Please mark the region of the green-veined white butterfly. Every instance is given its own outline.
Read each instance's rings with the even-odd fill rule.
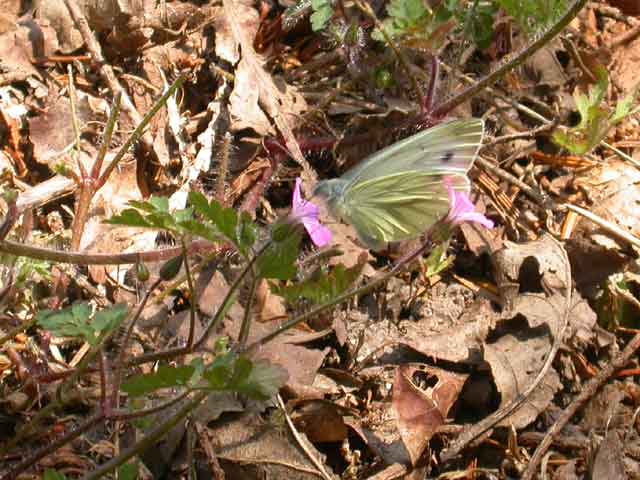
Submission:
[[[389,242],[405,240],[417,237],[449,211],[449,201],[446,181],[457,191],[469,192],[470,184],[467,174],[476,157],[483,139],[483,121],[479,119],[449,121],[419,132],[408,138],[395,143],[373,154],[338,178],[318,182],[313,194],[325,199],[333,216],[345,221],[354,227],[360,239],[371,249],[379,250]]]

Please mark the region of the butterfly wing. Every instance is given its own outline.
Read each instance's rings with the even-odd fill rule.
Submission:
[[[345,173],[341,178],[353,184],[378,177],[411,171],[429,171],[433,173],[454,174],[466,174],[472,165],[482,142],[483,134],[483,121],[479,119],[470,119],[449,121],[419,132],[408,138],[395,143],[373,154]]]
[[[449,209],[448,193],[444,180],[445,175],[435,172],[420,170],[397,173],[356,182],[345,191],[338,209],[343,217],[354,226],[361,240],[373,249],[379,249],[386,243],[416,238],[447,213]],[[455,190],[469,191],[469,182],[465,174],[448,173],[448,180]]]

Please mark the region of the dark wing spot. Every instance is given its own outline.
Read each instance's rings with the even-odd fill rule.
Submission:
[[[441,160],[442,163],[449,163],[453,157],[454,155],[452,151],[447,151],[442,155]]]

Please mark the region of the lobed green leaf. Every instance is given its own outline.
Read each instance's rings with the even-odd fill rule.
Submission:
[[[217,357],[214,361],[203,373],[203,377],[206,381],[208,388],[214,391],[232,391],[256,400],[266,400],[275,395],[282,386],[286,383],[288,376],[287,372],[280,366],[272,364],[265,360],[259,360],[253,361],[243,356],[239,356],[231,351]]]
[[[44,310],[38,313],[36,317],[37,324],[57,336],[66,337],[80,337],[92,345],[96,345],[101,337],[115,330],[126,317],[128,312],[125,305],[117,305],[96,313],[93,319],[91,319],[92,309],[85,303],[78,303],[58,311]]]

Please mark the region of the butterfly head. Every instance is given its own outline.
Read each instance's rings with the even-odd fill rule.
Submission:
[[[345,182],[338,178],[334,179],[326,180],[318,182],[313,192],[313,196],[318,196],[324,199],[327,203],[331,203],[335,202],[337,198],[343,194],[344,186]]]
[[[313,196],[319,197],[324,201],[335,218],[339,219],[343,217],[345,212],[343,210],[343,197],[345,188],[347,182],[339,178],[319,181],[314,189]]]

